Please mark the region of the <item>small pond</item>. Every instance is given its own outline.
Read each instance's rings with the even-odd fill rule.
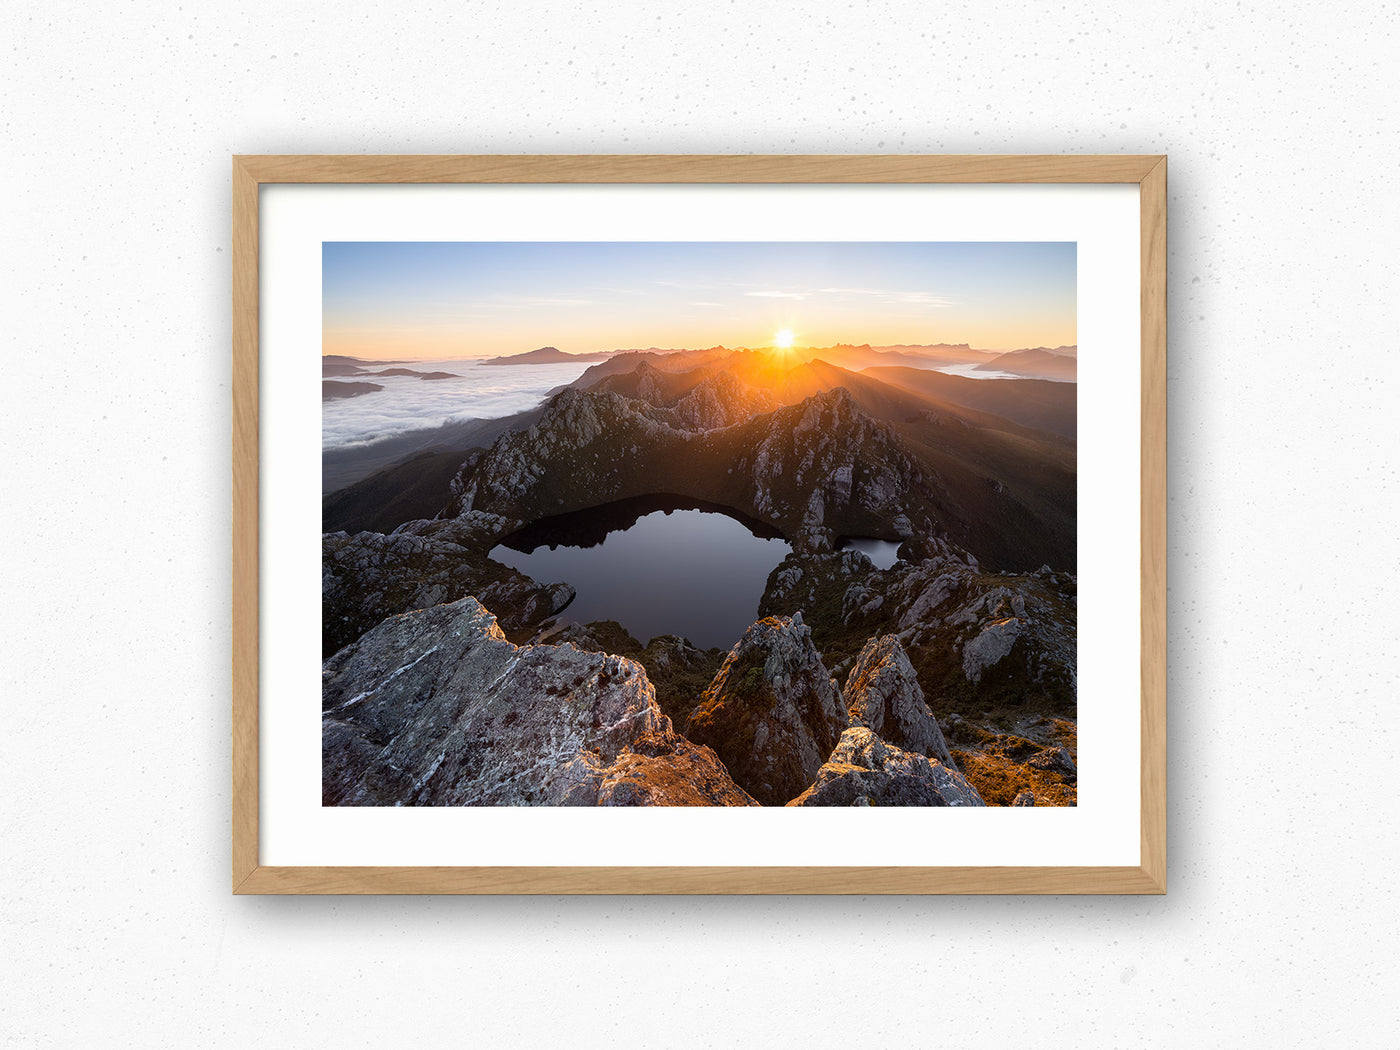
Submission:
[[[855,549],[865,554],[878,569],[887,569],[893,566],[897,560],[900,543],[877,539],[861,537],[844,537],[838,543],[838,549]]]

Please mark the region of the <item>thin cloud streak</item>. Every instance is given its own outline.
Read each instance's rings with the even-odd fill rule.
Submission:
[[[948,297],[929,293],[883,289],[857,288],[822,288],[820,294],[851,296],[872,298],[882,302],[927,306],[940,308],[957,306],[957,301]]]

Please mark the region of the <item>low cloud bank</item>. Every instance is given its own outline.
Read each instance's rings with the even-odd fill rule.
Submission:
[[[418,371],[442,371],[455,373],[462,378],[426,380],[410,376],[350,376],[345,381],[371,381],[384,387],[382,391],[322,404],[323,450],[366,444],[375,440],[473,418],[499,418],[532,408],[552,389],[575,380],[588,367],[588,363],[483,367],[478,362],[438,361],[408,365]]]

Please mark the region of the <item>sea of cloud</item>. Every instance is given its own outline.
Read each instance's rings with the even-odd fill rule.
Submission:
[[[425,380],[412,376],[366,376],[344,377],[344,381],[370,382],[383,386],[383,390],[350,398],[322,402],[323,450],[363,444],[380,439],[470,419],[490,419],[509,415],[535,407],[551,389],[569,383],[581,375],[589,363],[570,363],[545,365],[486,366],[474,361],[405,362],[401,366],[424,372],[450,372],[461,378]],[[369,366],[372,371],[400,365]]]

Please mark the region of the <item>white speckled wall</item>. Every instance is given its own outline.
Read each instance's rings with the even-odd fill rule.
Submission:
[[[18,1],[0,10],[4,359],[0,419],[5,455],[4,694],[0,1031],[13,1046],[493,1046],[740,1045],[1399,1046],[1395,655],[1397,330],[1397,22],[1394,4],[972,4],[962,11],[925,3],[298,3],[96,5]],[[229,154],[236,152],[516,152],[1169,152],[1171,157],[1171,852],[1169,896],[1157,899],[233,899],[228,891]]]

